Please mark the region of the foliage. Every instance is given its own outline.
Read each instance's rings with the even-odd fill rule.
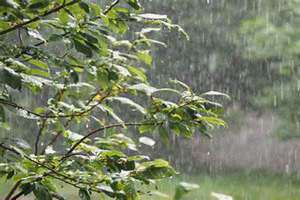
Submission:
[[[295,106],[299,109],[299,8],[299,1],[295,0],[280,1],[264,0],[221,0],[217,1],[195,0],[186,1],[182,0],[163,2],[154,0],[146,6],[154,10],[159,9],[172,15],[176,13],[176,22],[180,23],[189,34],[191,39],[189,43],[182,40],[174,41],[175,35],[161,37],[171,46],[171,50],[163,48],[158,48],[157,58],[165,58],[154,60],[156,68],[151,73],[153,82],[165,84],[163,81],[166,73],[188,83],[199,92],[205,87],[229,93],[236,104],[241,104],[240,108],[244,110],[251,109],[260,112],[267,109],[276,112],[281,120],[280,125],[276,131],[283,138],[299,137],[299,113]]]
[[[300,115],[299,111],[300,103],[300,91],[299,83],[300,79],[299,68],[299,31],[299,15],[300,5],[299,1],[291,1],[281,2],[265,1],[263,5],[264,10],[273,10],[267,18],[263,13],[259,13],[256,17],[245,21],[242,24],[240,32],[244,36],[246,45],[245,44],[244,52],[245,56],[255,59],[266,59],[270,64],[275,78],[272,86],[264,87],[263,91],[256,99],[256,103],[261,107],[271,107],[277,112],[280,122],[277,130],[276,131],[282,139],[286,139],[295,137],[299,137],[300,133]]]
[[[7,134],[14,134],[14,128],[10,123],[10,118],[24,118],[29,121],[21,128],[24,132],[34,123],[35,129],[29,129],[31,137],[23,139],[14,135],[1,140],[1,176],[14,180],[15,184],[4,199],[11,200],[33,193],[37,199],[65,199],[57,191],[55,184],[58,180],[78,190],[78,196],[83,200],[89,200],[91,193],[100,193],[116,199],[138,199],[148,193],[137,190],[138,184],[150,184],[157,180],[173,176],[176,172],[167,161],[160,159],[152,160],[139,152],[140,145],[155,145],[154,141],[144,136],[137,142],[135,138],[130,138],[130,132],[136,129],[142,134],[150,132],[158,132],[164,141],[172,134],[189,138],[196,133],[204,133],[215,126],[222,126],[226,124],[219,118],[222,111],[222,105],[207,99],[207,96],[223,95],[222,93],[210,92],[198,95],[187,85],[177,80],[172,82],[176,89],[164,88],[160,89],[149,85],[145,71],[148,65],[152,65],[151,44],[165,45],[149,37],[154,32],[160,32],[164,29],[175,29],[186,35],[180,27],[174,24],[164,15],[145,13],[138,0],[114,1],[109,5],[101,1],[97,3],[80,0],[57,0],[53,1],[35,0],[27,1],[5,0],[0,2],[0,24],[0,110],[1,130]],[[26,93],[40,97],[42,101],[24,106],[16,97]],[[124,112],[135,113],[135,119],[131,121],[123,117]]]
[[[256,0],[220,0],[216,1],[198,0],[190,0],[164,1],[154,0],[146,5],[150,9],[165,12],[172,16],[176,13],[174,21],[182,25],[185,30],[189,33],[190,41],[176,40],[177,35],[173,32],[167,35],[157,36],[157,38],[162,38],[171,48],[167,49],[157,47],[156,59],[154,61],[155,69],[151,71],[152,81],[160,84],[165,85],[164,79],[166,74],[181,80],[189,84],[197,91],[203,91],[204,88],[221,91],[230,94],[233,100],[227,103],[239,103],[243,109],[253,108],[252,97],[260,94],[262,88],[273,83],[273,77],[264,75],[270,71],[270,67],[266,61],[261,59],[249,59],[243,55],[244,45],[244,40],[238,33],[242,21],[256,16],[259,11],[262,1]]]

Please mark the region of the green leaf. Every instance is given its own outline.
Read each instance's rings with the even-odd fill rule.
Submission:
[[[204,96],[222,96],[228,98],[226,99],[230,99],[230,96],[224,93],[219,92],[215,91],[208,91],[210,92],[206,92],[201,95]]]
[[[22,80],[22,82],[27,83],[29,85],[34,86],[40,88],[41,88],[46,85],[50,86],[52,85],[52,81],[51,80],[36,76],[29,75],[23,74],[21,74]]]
[[[27,71],[31,69],[23,63],[17,60],[10,58],[4,61],[6,61],[6,66],[12,69],[16,72],[19,73],[23,72],[24,73],[29,72]]]
[[[6,84],[10,86],[11,88],[20,90],[22,87],[22,77],[17,73],[13,70],[5,67],[1,67],[0,65],[0,83]]]
[[[153,147],[154,146],[156,142],[152,139],[148,137],[140,137],[139,140],[140,143]]]
[[[78,21],[82,20],[86,15],[87,13],[78,5],[80,4],[73,4],[73,5],[68,7],[68,8],[73,15],[76,19]]]
[[[90,11],[89,5],[86,3],[82,1],[79,3],[80,8],[81,8],[87,13],[91,12]]]
[[[28,8],[33,10],[37,9],[41,9],[47,7],[49,4],[49,0],[35,0],[37,1],[33,1],[33,3],[28,6]]]
[[[152,57],[149,53],[149,51],[139,51],[137,54],[137,56],[141,61],[150,66],[152,65]]]
[[[57,190],[57,188],[55,183],[52,179],[48,178],[46,178],[41,181],[41,182],[49,191],[56,192]]]
[[[33,192],[37,200],[52,200],[52,196],[49,191],[48,188],[43,185],[39,183],[36,183]]]
[[[141,3],[140,5],[139,0],[127,0],[127,3],[133,8],[137,10],[139,10],[141,7]]]
[[[93,44],[97,44],[98,43],[98,39],[94,36],[88,33],[82,32],[79,34],[84,37],[86,40],[87,41]]]
[[[200,117],[195,120],[199,121],[198,120],[207,122],[208,123],[214,125],[226,127],[226,123],[221,119],[216,117],[207,117],[203,116],[205,117]]]
[[[88,83],[82,82],[78,82],[80,83],[71,84],[67,86],[66,96],[73,97],[78,99],[85,98],[91,94],[95,89],[96,88],[92,85]]]
[[[81,40],[74,39],[74,41],[73,39],[74,45],[76,49],[76,50],[82,53],[88,57],[92,57],[93,53],[90,47],[87,45]]]
[[[36,39],[40,40],[44,42],[46,42],[46,41],[43,37],[39,31],[32,29],[28,29],[27,32],[30,36]]]
[[[160,137],[164,143],[164,144],[168,144],[169,142],[169,134],[167,130],[164,126],[160,126],[159,128],[158,126],[158,130]]]
[[[144,108],[130,99],[129,99],[125,97],[111,97],[106,99],[109,99],[107,100],[118,101],[123,104],[126,104],[141,112],[142,114],[146,114],[146,112],[145,108]]]
[[[0,129],[3,129],[8,131],[11,130],[10,127],[11,126],[7,123],[0,122]]]
[[[70,18],[68,13],[64,10],[63,9],[58,12],[58,17],[61,23],[65,25],[68,23]]]
[[[181,200],[183,196],[190,192],[190,191],[194,190],[199,189],[199,185],[198,184],[194,184],[183,182],[181,182],[176,188],[176,190],[175,195],[173,199],[176,200]]]
[[[137,169],[137,174],[136,178],[145,179],[160,179],[168,177],[170,177],[176,174],[176,171],[171,167],[167,161],[161,159],[157,159],[157,160],[146,162],[140,164]]]
[[[145,14],[141,14],[137,15],[145,19],[152,20],[162,20],[167,19],[167,15],[162,15],[150,13],[146,13]]]
[[[48,78],[50,76],[48,72],[49,71],[45,71],[37,69],[30,69],[29,73],[31,74],[29,75],[34,75],[35,77],[35,75],[44,77]]]
[[[141,83],[139,84],[133,85],[129,87],[128,88],[128,89],[135,90],[146,93],[147,96],[150,96],[155,92],[159,90],[151,86],[147,85],[143,83]]]
[[[120,65],[113,64],[113,67],[117,70],[119,74],[125,77],[127,77],[131,76],[130,72],[124,67]]]
[[[149,132],[152,132],[154,129],[154,125],[147,124],[139,126],[139,132],[142,134]]]
[[[20,6],[13,0],[1,0],[0,2],[0,6],[6,7],[17,8]]]
[[[24,197],[25,196],[29,194],[34,190],[35,186],[33,183],[24,183],[26,184],[22,184],[20,187],[22,191],[24,193]]]
[[[65,137],[72,141],[77,141],[81,140],[84,136],[81,135],[72,131],[68,130],[69,131],[65,131],[64,134]],[[89,139],[85,140],[88,141],[88,140]]]
[[[145,34],[153,32],[157,32],[161,31],[161,28],[154,28],[150,27],[148,28],[143,28],[140,33]]]
[[[88,190],[86,189],[81,188],[79,191],[79,196],[81,200],[91,200],[90,194]]]
[[[172,83],[176,84],[180,86],[188,91],[192,90],[191,89],[189,86],[181,81],[174,79],[175,80],[171,80],[171,84]]]
[[[142,81],[145,82],[147,81],[147,75],[146,77],[145,73],[142,69],[135,67],[129,66],[128,69],[129,72],[133,75],[137,77]]]
[[[101,105],[101,104],[97,106],[103,111],[107,113],[114,119],[119,123],[123,124],[124,122],[119,116],[114,113],[113,109],[105,105]]]
[[[40,60],[34,59],[30,59],[28,62],[34,65],[35,66],[36,66],[43,69],[48,70],[49,67],[48,66],[46,63]]]
[[[0,29],[2,30],[6,29],[10,27],[10,23],[9,22],[1,21],[0,22]]]

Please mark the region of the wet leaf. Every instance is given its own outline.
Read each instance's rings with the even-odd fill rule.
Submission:
[[[156,142],[152,139],[148,137],[140,137],[139,140],[139,142],[146,145],[151,146],[151,147],[155,145]]]
[[[120,103],[128,105],[135,109],[139,111],[143,114],[146,114],[146,110],[141,106],[130,99],[129,98],[121,97],[111,97],[107,99],[114,101],[119,101]]]
[[[79,190],[79,196],[81,200],[91,200],[90,194],[87,189],[83,189],[83,188]]]

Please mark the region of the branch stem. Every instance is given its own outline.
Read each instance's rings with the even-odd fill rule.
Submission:
[[[42,18],[59,11],[60,10],[66,7],[70,6],[79,2],[81,0],[74,0],[67,3],[63,4],[62,4],[51,9],[45,12],[44,13],[33,18],[28,20],[29,21],[24,21],[21,23],[15,25],[11,27],[0,32],[0,35],[3,35],[18,29],[23,27],[34,22],[41,20]]]
[[[22,182],[22,179],[20,179],[20,180],[16,182],[10,191],[5,198],[5,200],[10,200],[10,199],[18,188]]]

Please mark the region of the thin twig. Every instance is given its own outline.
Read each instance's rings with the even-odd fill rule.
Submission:
[[[79,181],[78,179],[70,177],[55,170],[55,168],[50,167],[46,165],[45,164],[35,160],[26,155],[21,155],[19,152],[12,148],[7,146],[2,143],[0,144],[0,148],[1,148],[14,153],[17,155],[22,156],[29,161],[38,165],[45,169],[49,170],[50,171],[41,176],[43,177],[39,177],[36,179],[42,179],[40,178],[48,176],[52,174],[53,174],[62,178],[65,179],[81,184],[83,184],[88,185],[93,183],[91,182]],[[21,184],[19,183],[20,184],[16,184],[16,188]],[[15,188],[14,191],[16,190]]]
[[[48,176],[50,176],[58,180],[60,180],[68,184],[78,188],[82,188],[77,184],[81,184],[89,186],[100,182],[92,182],[78,181],[78,179],[70,177],[55,170],[55,168],[50,167],[46,165],[45,164],[35,160],[26,155],[22,155],[17,151],[14,148],[4,145],[4,143],[0,143],[0,148],[14,153],[17,155],[22,156],[29,161],[38,165],[45,169],[50,170],[40,177],[38,179],[44,178]],[[72,156],[70,156],[76,148],[77,147],[89,137],[101,131],[108,129],[117,127],[132,126],[153,125],[157,124],[158,125],[164,122],[159,122],[161,123],[126,123],[114,124],[102,127],[98,129],[96,129],[90,132],[80,140],[71,147],[71,148],[60,160],[59,166],[68,158]],[[21,192],[19,193],[10,199],[21,183],[21,181],[15,184],[8,196],[9,197],[4,200],[15,200],[24,194]],[[95,189],[91,188],[92,191],[101,193],[102,191],[99,189]],[[71,183],[74,182],[76,183]]]
[[[158,125],[162,123],[162,122],[158,123],[124,123],[114,124],[102,127],[94,130],[90,132],[83,137],[71,147],[67,153],[62,158],[62,160],[70,154],[82,143],[88,138],[95,134],[104,130],[114,128],[128,126],[136,126],[149,125],[153,125],[157,124]]]
[[[121,0],[116,0],[105,10],[104,10],[103,14],[105,14],[105,15],[109,13],[120,1]]]
[[[34,154],[37,155],[38,155],[38,151],[40,139],[42,135],[42,134],[47,122],[47,119],[43,119],[41,125],[41,126],[38,133],[36,137],[35,144]]]
[[[22,35],[21,30],[22,29],[18,29],[18,33],[19,45],[20,47],[24,46],[23,43]]]
[[[25,194],[25,192],[23,191],[21,191],[18,193],[9,200],[16,200]]]
[[[24,107],[17,104],[16,103],[0,99],[0,104],[1,104],[16,108],[16,109],[25,111],[26,112],[29,114],[42,119],[47,119],[62,118],[79,117],[84,115],[89,112],[94,108],[98,105],[96,104],[92,106],[86,110],[81,111],[72,113],[73,114],[67,114],[49,115],[45,115],[39,114]]]
[[[61,130],[59,133],[58,131],[55,135],[50,141],[47,145],[45,145],[44,149],[43,149],[41,154],[43,155],[45,152],[48,146],[52,146],[57,140],[62,133]],[[91,111],[104,101],[106,98],[110,96],[111,92],[110,90],[107,94],[102,96],[100,100],[98,100],[98,101],[95,105],[91,106],[91,108],[86,112],[90,112]],[[94,99],[100,92],[98,91],[96,94],[92,95],[92,97],[87,101],[86,106],[88,106],[92,103]],[[73,119],[75,117],[71,117],[66,123],[65,127],[68,127],[70,123]],[[84,112],[83,114],[85,114]]]
[[[17,181],[10,191],[5,198],[5,200],[10,200],[10,199],[18,188],[22,182],[22,179],[18,180],[20,181]]]
[[[25,26],[31,23],[41,20],[42,18],[59,11],[60,10],[66,7],[70,6],[79,2],[81,0],[73,0],[68,3],[60,5],[49,10],[40,15],[37,16],[27,21],[25,21],[21,23],[15,25],[5,30],[1,31],[0,30],[0,35],[3,35],[15,30],[16,30]]]
[[[45,175],[43,175],[35,179],[33,182],[40,180],[45,177],[50,176],[56,179],[73,186],[77,188],[82,188],[77,184],[82,184],[91,187],[91,186],[102,182],[103,181],[93,182],[80,181],[76,178],[73,178],[66,175],[60,173],[53,168],[49,167],[46,165],[33,159],[26,155],[23,155],[23,157],[31,162],[36,164],[50,171],[43,174]],[[25,193],[22,191],[10,199],[10,198],[20,185],[22,181],[22,178],[21,180],[17,182],[11,191],[7,196],[5,199],[6,200],[15,200],[22,196]],[[0,146],[1,148],[14,153],[17,155],[21,156],[21,154],[19,152],[12,148],[4,145],[3,143],[0,143]],[[92,191],[100,193],[103,191],[101,189],[97,189],[91,188]]]

